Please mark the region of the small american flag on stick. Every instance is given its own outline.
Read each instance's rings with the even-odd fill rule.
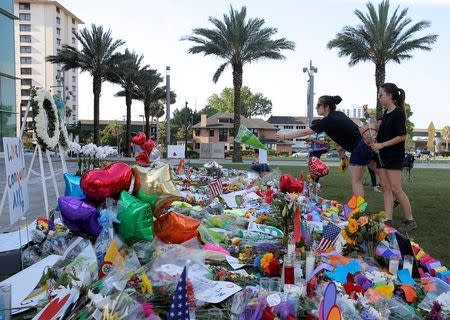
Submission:
[[[209,188],[211,195],[212,198],[216,196],[221,194],[223,191],[223,186],[220,178],[215,178],[217,179],[212,180],[208,187],[210,187]]]
[[[334,224],[330,222],[325,228],[323,231],[323,234],[321,239],[316,249],[318,251],[324,251],[327,249],[331,246],[333,246],[337,239],[341,231],[341,228]]]

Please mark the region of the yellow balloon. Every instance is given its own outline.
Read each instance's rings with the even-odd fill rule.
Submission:
[[[156,202],[154,215],[157,219],[161,215],[164,208],[173,202],[181,198],[181,194],[173,180],[169,164],[164,165],[156,168],[145,167],[137,165],[133,167],[133,172],[135,179],[135,186],[134,193],[142,192],[148,195],[155,194],[159,196]]]

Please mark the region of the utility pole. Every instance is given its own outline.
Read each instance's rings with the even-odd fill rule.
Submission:
[[[308,82],[307,97],[307,110],[308,126],[311,126],[313,118],[314,106],[314,73],[318,73],[318,69],[312,65],[312,60],[310,60],[310,64],[309,69],[306,67],[303,68],[303,72],[308,74],[309,78]]]
[[[170,66],[166,66],[166,127],[166,143],[168,147],[170,144],[170,135],[171,137],[170,130],[171,129],[170,122]]]

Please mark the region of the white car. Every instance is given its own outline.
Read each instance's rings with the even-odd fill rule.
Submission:
[[[291,155],[291,157],[298,158],[305,158],[309,156],[309,152],[307,151],[300,151],[298,152],[297,152]]]

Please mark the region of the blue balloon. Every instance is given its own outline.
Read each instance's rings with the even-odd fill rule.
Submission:
[[[65,196],[70,196],[80,198],[86,198],[86,197],[80,186],[80,182],[81,178],[80,176],[76,176],[69,173],[64,173],[65,187]]]

